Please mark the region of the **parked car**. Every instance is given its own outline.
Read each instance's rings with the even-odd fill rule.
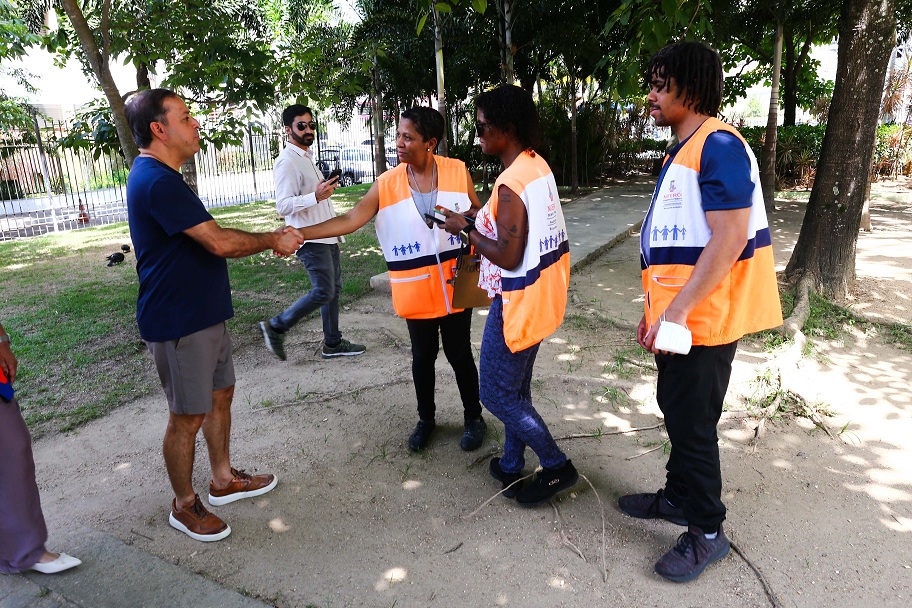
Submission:
[[[331,147],[319,150],[316,165],[325,176],[337,169],[342,172],[339,182],[340,187],[346,187],[354,184],[373,181],[375,177],[373,149],[369,146],[353,146],[338,148]],[[389,168],[398,165],[398,158],[394,150],[387,150],[386,158]]]

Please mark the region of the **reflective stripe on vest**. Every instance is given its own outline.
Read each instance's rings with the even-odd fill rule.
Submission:
[[[688,315],[687,324],[693,334],[693,344],[711,346],[731,343],[746,334],[781,325],[782,317],[770,233],[759,178],[759,170],[755,156],[738,131],[718,119],[710,118],[689,138],[664,170],[654,195],[641,238],[642,283],[645,295],[644,311],[647,324],[653,325],[687,281],[712,234],[702,207],[702,197],[698,180],[703,147],[708,136],[715,131],[726,131],[735,135],[743,142],[750,161],[750,177],[755,187],[752,195],[746,246],[728,274]]]
[[[375,227],[388,268],[394,309],[400,317],[415,319],[437,318],[462,310],[452,308],[452,281],[460,245],[460,239],[437,227],[428,228],[413,202],[407,176],[407,164],[403,163],[381,175],[377,181],[380,201]],[[438,174],[438,204],[446,201],[449,207],[466,209],[472,204],[465,191],[467,183],[465,164],[458,160],[435,156]]]
[[[526,208],[529,224],[528,236],[522,263],[514,270],[501,270],[505,342],[513,353],[533,346],[555,331],[562,323],[566,305],[570,271],[569,248],[566,226],[554,177],[547,163],[539,156],[524,152],[497,178],[489,204],[492,216],[496,218],[499,186],[505,185],[519,194]]]

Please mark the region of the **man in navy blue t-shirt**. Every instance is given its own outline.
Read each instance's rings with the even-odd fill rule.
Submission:
[[[208,498],[209,505],[217,506],[266,493],[278,484],[275,474],[251,475],[231,467],[229,452],[231,409],[235,380],[230,341],[224,322],[233,316],[226,258],[247,256],[271,249],[282,255],[292,255],[303,241],[298,231],[287,227],[266,233],[252,233],[219,227],[197,196],[184,182],[178,169],[199,150],[199,125],[181,98],[169,90],[156,89],[139,92],[126,104],[126,115],[141,155],[135,159],[128,178],[127,199],[130,231],[135,250],[140,284],[136,315],[140,333],[152,354],[169,404],[170,414],[163,445],[165,463],[174,494],[169,522],[175,528],[200,541],[218,541],[231,533],[229,525],[207,510],[193,488],[191,480],[197,434],[201,428],[207,444],[212,473]]]

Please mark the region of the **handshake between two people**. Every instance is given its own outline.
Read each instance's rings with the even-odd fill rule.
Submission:
[[[305,240],[305,238],[299,230],[291,226],[284,226],[273,231],[278,237],[277,242],[273,250],[274,254],[281,257],[293,255],[298,250]]]

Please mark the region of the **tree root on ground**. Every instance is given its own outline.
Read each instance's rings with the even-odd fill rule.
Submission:
[[[361,387],[336,393],[327,393],[311,392],[305,393],[302,399],[289,402],[252,409],[251,412],[266,412],[282,408],[311,405],[321,405],[334,400],[344,397],[350,397],[361,393],[368,390],[375,390],[412,382],[411,375],[407,378],[402,378],[394,379],[388,382]],[[318,400],[307,400],[315,396]]]

